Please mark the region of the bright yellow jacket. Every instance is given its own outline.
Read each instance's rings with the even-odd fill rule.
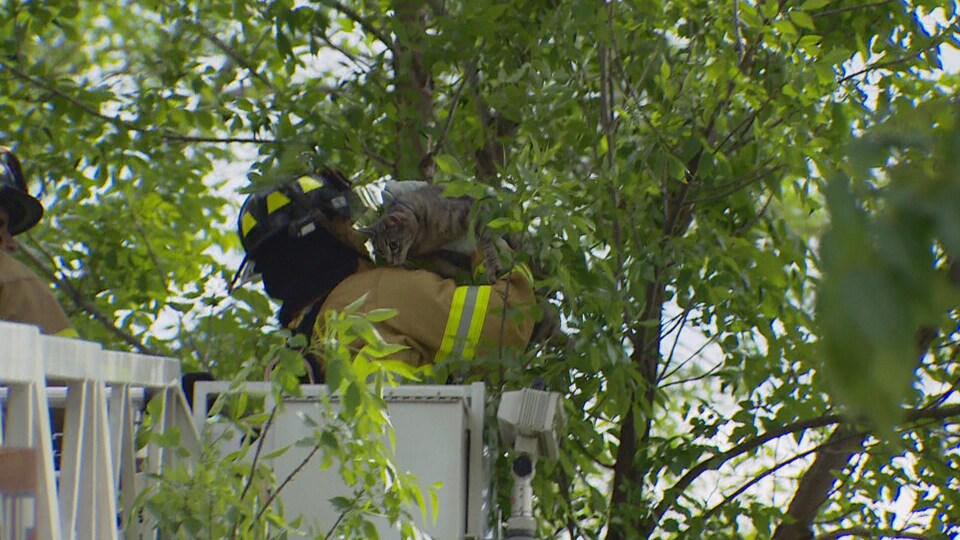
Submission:
[[[536,303],[530,273],[524,266],[519,266],[491,285],[460,286],[454,281],[425,270],[414,270],[391,267],[375,267],[362,261],[360,269],[333,289],[322,304],[313,334],[315,340],[323,335],[324,313],[331,309],[340,311],[366,293],[363,311],[385,308],[397,310],[397,316],[376,324],[385,342],[408,346],[406,350],[391,356],[415,366],[437,363],[448,357],[457,357],[467,360],[497,352],[501,348],[524,349],[530,339],[536,319]]]

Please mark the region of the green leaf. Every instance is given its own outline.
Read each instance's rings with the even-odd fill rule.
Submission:
[[[458,176],[463,175],[464,171],[457,159],[449,154],[442,154],[435,157],[435,161],[437,168],[441,171],[449,174]]]
[[[330,499],[329,500],[335,511],[341,513],[345,513],[349,511],[353,508],[354,504],[353,500],[346,497],[341,496],[337,496]]]
[[[818,46],[821,42],[823,38],[819,35],[812,34],[808,34],[801,37],[798,42],[798,46],[802,49],[809,49]]]
[[[523,224],[514,218],[503,216],[491,220],[487,225],[490,229],[499,230],[504,230],[514,232],[519,232],[523,230]]]
[[[343,403],[344,409],[348,416],[355,416],[360,405],[361,401],[361,392],[357,383],[351,381],[347,386],[343,396]]]
[[[791,21],[798,27],[813,31],[816,31],[816,27],[813,19],[810,15],[803,11],[791,10],[788,15]]]
[[[397,309],[376,309],[370,311],[365,314],[366,319],[374,323],[378,322],[382,322],[389,319],[394,318],[397,314]]]

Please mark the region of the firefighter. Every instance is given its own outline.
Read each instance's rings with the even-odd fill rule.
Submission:
[[[320,335],[323,313],[330,309],[339,311],[366,294],[363,310],[387,308],[396,310],[397,316],[375,324],[386,342],[408,347],[392,357],[414,366],[432,364],[453,357],[469,360],[504,348],[523,349],[529,341],[535,322],[535,298],[529,271],[524,267],[515,268],[491,285],[465,286],[425,270],[374,266],[362,241],[353,231],[351,218],[357,202],[347,179],[338,171],[326,170],[321,173],[301,176],[278,187],[252,194],[244,202],[237,222],[246,257],[236,277],[244,281],[256,274],[260,275],[267,293],[282,304],[279,313],[280,323],[296,332],[316,337]],[[478,263],[483,259],[479,255],[473,258]]]
[[[9,255],[17,250],[17,245],[14,236],[30,229],[38,223],[43,213],[43,208],[39,200],[29,194],[20,161],[10,148],[0,146],[0,319],[37,325],[44,334],[73,337],[77,335],[64,311],[52,293],[48,285],[26,266]]]

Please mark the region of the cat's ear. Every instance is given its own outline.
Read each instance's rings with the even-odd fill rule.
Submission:
[[[402,223],[403,219],[399,215],[395,214],[386,214],[384,218],[385,225],[390,226],[394,226]]]
[[[371,237],[375,235],[375,231],[376,232],[374,227],[362,227],[356,230],[358,233],[367,237]]]

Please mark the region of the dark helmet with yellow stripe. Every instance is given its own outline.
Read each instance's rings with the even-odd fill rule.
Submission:
[[[283,231],[297,237],[307,234],[317,222],[324,224],[326,220],[337,215],[350,218],[352,210],[350,202],[351,195],[349,181],[340,173],[330,169],[317,174],[304,175],[279,186],[249,195],[241,208],[238,220],[238,228],[242,244],[248,256],[254,257],[262,243]]]
[[[0,145],[0,207],[6,210],[9,215],[8,230],[13,235],[26,231],[38,223],[43,214],[43,208],[40,202],[29,193],[20,162],[12,150]]]
[[[282,234],[292,237],[302,237],[316,230],[318,225],[329,229],[329,220],[337,216],[349,219],[356,204],[348,179],[338,171],[329,168],[319,172],[299,176],[278,186],[250,194],[242,205],[238,219],[238,231],[246,256],[234,280],[244,281],[254,272],[250,263],[270,240]]]

